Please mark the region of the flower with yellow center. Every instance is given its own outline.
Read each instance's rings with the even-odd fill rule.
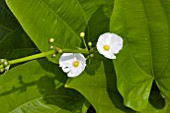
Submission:
[[[109,51],[110,47],[109,45],[104,45],[103,48],[105,51]]]
[[[78,67],[79,65],[79,61],[74,61],[73,64],[74,67]]]
[[[118,52],[122,49],[123,45],[123,39],[119,36],[113,33],[112,33],[106,32],[108,33],[103,33],[105,34],[100,35],[97,43],[97,50],[98,50],[100,54],[104,55],[106,58],[111,59],[116,59],[116,58],[115,54],[120,53]]]
[[[67,72],[67,76],[70,77],[75,77],[81,74],[84,70],[86,66],[86,61],[85,57],[81,54],[77,53],[63,53],[60,58],[59,61],[59,65],[66,74]]]

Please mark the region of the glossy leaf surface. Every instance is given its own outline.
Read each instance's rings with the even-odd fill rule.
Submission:
[[[96,70],[95,75],[92,75],[90,74],[94,72],[90,72],[89,71],[85,72],[80,76],[76,78],[68,80],[65,86],[68,87],[75,89],[82,93],[86,98],[94,107],[95,108],[97,113],[105,113],[103,112],[111,113],[115,112],[116,113],[135,113],[135,112],[125,107],[122,103],[122,99],[120,95],[117,90],[116,85],[116,78],[115,74],[113,70],[113,63],[107,60],[108,61],[101,62],[100,67]],[[95,70],[92,66],[88,68],[92,68],[95,72]]]
[[[126,1],[120,0],[116,0],[114,10],[111,21],[111,31],[118,34],[123,37],[124,41],[124,47],[114,62],[117,75],[118,84],[118,88],[122,96],[123,96],[125,105],[130,107],[138,111],[144,109],[147,105],[150,92],[153,80],[155,80],[161,91],[166,98],[170,98],[169,87],[169,69],[170,39],[170,23],[169,25],[170,17],[170,0],[155,0],[157,1],[149,0],[124,0]]]
[[[42,60],[34,61],[30,62],[12,69],[6,73],[0,76],[0,106],[4,109],[0,109],[0,113],[55,113],[73,113],[71,112],[77,113],[81,113],[82,106],[84,101],[84,99],[79,93],[74,90],[72,90],[64,88],[64,84],[67,79],[67,78],[63,72],[57,67],[59,66],[52,63],[51,63],[45,59],[40,59]]]

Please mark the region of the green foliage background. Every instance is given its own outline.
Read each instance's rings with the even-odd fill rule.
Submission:
[[[65,49],[72,48],[83,47],[81,39],[79,35],[83,30],[86,34],[86,42],[92,41],[94,48],[100,34],[110,31],[119,35],[124,39],[124,47],[118,55],[116,60],[107,60],[97,53],[88,64],[86,69],[79,77],[73,78],[67,78],[58,65],[59,54],[56,59],[50,57],[32,61],[22,64],[12,66],[10,70],[0,76],[0,113],[82,113],[86,113],[90,105],[94,107],[97,113],[169,113],[170,85],[170,65],[169,61],[170,53],[170,0],[81,0],[5,0],[0,0],[0,58],[5,58],[10,60],[50,50],[48,42],[48,38],[54,37],[57,46]]]

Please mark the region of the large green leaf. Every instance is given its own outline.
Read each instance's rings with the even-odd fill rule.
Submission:
[[[21,28],[18,22],[8,8],[5,2],[5,0],[0,0],[0,59],[3,58],[12,59],[21,57],[35,53],[36,53],[36,49],[37,50],[32,42],[29,38]]]
[[[90,19],[92,14],[103,4],[104,4],[108,3],[114,0],[70,0],[57,0],[27,0],[23,2],[22,0],[6,0],[7,3],[10,8],[23,27],[24,29],[31,38],[36,45],[41,51],[45,51],[49,50],[48,39],[52,37],[56,39],[56,45],[62,48],[71,48],[80,47],[81,42],[81,38],[79,36],[80,32],[84,31],[88,24],[89,19]],[[58,62],[58,59],[52,59],[48,57],[50,60],[56,63]]]
[[[170,75],[169,68],[170,70],[169,64],[169,60],[170,32],[169,25],[170,17],[170,0],[116,0],[114,10],[111,21],[111,31],[118,34],[123,37],[124,41],[124,47],[122,51],[117,55],[117,59],[114,62],[117,75],[118,89],[123,97],[125,105],[139,111],[143,109],[147,106],[149,96],[153,80],[155,80],[161,91],[166,98],[170,98],[169,73]]]
[[[56,39],[56,45],[63,48],[74,48],[77,46],[79,47],[81,43],[81,39],[79,36],[80,32],[84,31],[88,22],[88,18],[90,18],[90,14],[87,12],[95,11],[96,9],[92,3],[92,6],[89,2],[84,1],[72,0],[73,1],[66,0],[62,0],[58,1],[54,0],[31,0],[33,1],[28,0],[23,2],[22,0],[7,0],[7,3],[10,8],[17,18],[25,30],[37,46],[41,51],[45,51],[49,50],[48,42],[48,38],[52,37]],[[89,4],[90,4],[87,8],[85,13],[83,7],[84,7]],[[52,59],[51,58],[52,61],[57,62],[59,61]],[[82,7],[81,4],[79,4],[83,2],[84,4]],[[88,14],[87,16],[86,18],[86,14]]]
[[[94,107],[96,109],[97,113],[135,113],[135,112],[127,108],[123,105],[121,96],[120,95],[117,90],[116,85],[116,78],[115,74],[113,70],[114,70],[113,63],[109,60],[105,60],[107,61],[102,61],[98,69],[96,70],[95,75],[94,75],[90,73],[95,73],[87,71],[85,72],[81,75],[73,79],[69,79],[66,84],[65,87],[67,87],[75,89],[82,93],[86,98]],[[93,69],[90,71],[95,71],[94,67],[92,66],[88,67]]]
[[[114,69],[112,62],[108,60],[101,63],[102,64],[98,63],[96,64],[100,67],[96,70],[94,66],[94,64],[90,66],[87,67],[86,72],[85,72],[81,75],[80,76],[73,79],[70,78],[67,82],[65,86],[66,87],[72,88],[77,90],[83,94],[86,98],[95,108],[97,112],[98,113],[142,113],[168,113],[170,112],[169,103],[168,101],[166,105],[163,109],[158,109],[154,107],[149,103],[147,103],[147,107],[139,112],[136,112],[124,106],[123,103],[122,97],[120,95],[117,89],[116,81],[116,77],[113,67]],[[152,94],[151,97],[152,98],[154,99],[155,104],[161,105],[161,101],[156,99],[158,96],[158,95]],[[153,97],[157,96],[156,98]],[[89,67],[90,69],[90,70],[88,69]],[[96,72],[92,72],[93,71],[94,71]]]
[[[81,38],[79,36],[80,32],[84,31],[85,27],[86,27],[87,21],[83,10],[78,0],[71,0],[73,1],[66,0],[62,0],[58,1],[54,0],[25,0],[24,2],[21,0],[6,0],[6,2],[23,27],[24,29],[36,45],[41,51],[47,51],[49,50],[48,39],[52,37],[56,39],[56,45],[63,48],[75,48],[76,46],[80,46],[81,42]],[[51,59],[52,61],[57,62],[59,62],[54,59]]]
[[[108,17],[106,16],[104,11],[103,8],[108,5],[101,5],[93,14],[90,19],[88,25],[87,34],[88,34],[86,38],[87,41],[91,41],[93,44],[95,46],[99,36],[101,36],[99,35],[105,32],[108,32],[109,30],[109,25],[110,21]]]
[[[146,109],[141,111],[141,112],[139,112],[139,113],[169,113],[170,112],[170,108],[169,108],[170,106],[169,106],[169,103],[163,109],[158,109],[153,107],[151,104],[149,104],[147,106]],[[159,100],[157,104],[159,104]],[[138,113],[138,112],[137,113]]]
[[[1,76],[0,77],[0,107],[1,105],[0,113],[55,113],[81,113],[82,106],[84,101],[84,99],[79,93],[74,90],[64,88],[64,84],[67,79],[66,75],[62,72],[58,65],[51,63],[45,59],[40,59],[42,60],[34,61],[30,62],[12,69],[6,73]]]

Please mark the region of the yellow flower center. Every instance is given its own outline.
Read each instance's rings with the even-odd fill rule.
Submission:
[[[104,45],[103,48],[105,51],[109,51],[110,47],[109,45]]]
[[[79,66],[79,62],[78,61],[74,61],[73,64],[74,67],[78,67]]]

